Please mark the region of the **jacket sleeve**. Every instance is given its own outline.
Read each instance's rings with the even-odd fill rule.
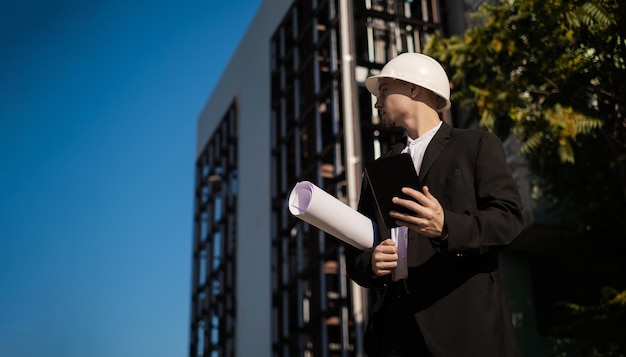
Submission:
[[[375,246],[381,241],[378,234],[378,229],[374,225],[375,238],[374,247],[363,250],[345,244],[346,267],[348,276],[358,284],[366,288],[383,287],[386,281],[386,277],[375,277],[372,272],[371,259]],[[363,180],[358,210],[360,212],[375,222],[375,216],[372,196],[369,192],[366,181]]]
[[[482,253],[507,246],[515,240],[522,230],[523,226],[522,206],[519,191],[508,167],[501,142],[497,136],[486,133],[479,138],[474,160],[467,160],[474,163],[469,173],[473,171],[473,177],[467,179],[474,185],[467,185],[465,194],[470,196],[473,189],[474,195],[471,199],[471,204],[465,204],[466,209],[444,210],[445,224],[448,234],[448,238],[440,242],[436,242],[437,250],[477,250]]]

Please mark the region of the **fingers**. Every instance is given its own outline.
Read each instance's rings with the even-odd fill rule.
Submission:
[[[393,247],[393,251],[395,252],[395,248],[396,244],[395,243],[392,239],[388,238],[387,239],[380,243],[379,246],[384,246]]]
[[[423,194],[428,200],[431,203],[437,205],[439,204],[438,200],[431,194],[429,189],[427,186],[423,186],[422,190]]]
[[[375,249],[372,256],[372,270],[373,274],[380,277],[386,275],[390,274],[392,270],[397,266],[398,255],[397,255],[395,242],[391,239],[387,239],[380,243]]]
[[[430,192],[428,187],[427,186],[423,186],[422,188],[422,192],[426,198],[433,199],[435,199],[434,198]]]
[[[405,226],[426,236],[431,237],[436,237],[441,235],[443,229],[444,217],[443,209],[439,202],[430,192],[428,186],[423,186],[422,192],[408,187],[403,188],[402,192],[415,200],[407,199],[403,199],[396,197],[393,198],[393,203],[404,207],[412,211],[412,214],[401,213],[396,211],[391,211],[390,216],[396,219],[399,225]]]
[[[423,186],[421,191],[408,187],[403,187],[401,192],[407,195],[422,206],[429,207],[438,202],[436,198],[431,194],[429,189],[427,186]],[[403,203],[411,202],[411,200],[404,199],[405,202]],[[403,200],[399,197],[398,200]]]

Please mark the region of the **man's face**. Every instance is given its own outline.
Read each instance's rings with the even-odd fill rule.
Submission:
[[[409,108],[408,104],[413,101],[410,96],[411,92],[411,85],[403,81],[387,78],[381,78],[379,81],[379,95],[375,104],[375,106],[380,112],[384,125],[391,127],[400,126],[404,127],[403,122]]]

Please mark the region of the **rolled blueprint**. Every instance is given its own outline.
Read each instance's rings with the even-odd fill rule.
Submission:
[[[289,209],[291,214],[300,219],[333,236],[353,246],[362,250],[373,246],[374,238],[374,227],[372,221],[368,218],[318,187],[309,181],[303,181],[297,183],[292,190],[289,197]]]

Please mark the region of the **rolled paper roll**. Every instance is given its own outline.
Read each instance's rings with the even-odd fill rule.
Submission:
[[[372,221],[362,214],[326,192],[309,181],[303,181],[297,183],[292,190],[289,197],[289,210],[292,215],[341,240],[361,250],[372,247],[374,240],[374,226]]]

